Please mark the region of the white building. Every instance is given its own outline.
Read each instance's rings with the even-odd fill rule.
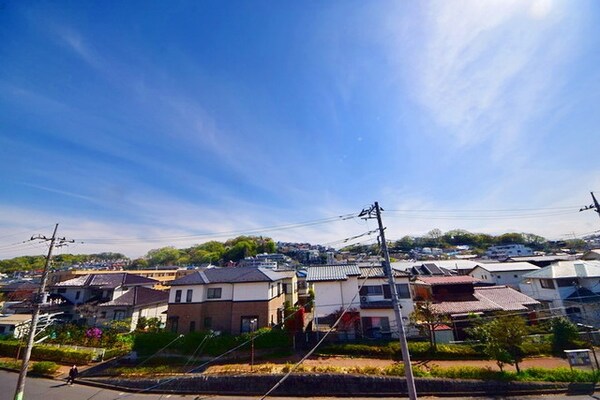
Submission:
[[[530,248],[522,244],[510,244],[506,245],[501,245],[493,246],[489,247],[486,252],[486,256],[490,258],[499,259],[505,259],[510,257],[521,256],[529,256],[533,255],[533,250]]]
[[[479,264],[469,272],[469,275],[483,282],[495,285],[504,285],[519,290],[519,285],[524,274],[541,269],[539,267],[527,262],[506,262],[504,263],[481,263]]]
[[[389,336],[398,337],[394,311],[391,300],[391,291],[383,270],[382,266],[360,267],[355,264],[344,264],[342,265],[331,265],[311,266],[308,270],[307,282],[315,293],[315,323],[321,326],[324,322],[332,323],[341,310],[348,308],[348,312],[355,313],[360,323],[344,329],[350,334],[359,333],[365,337],[377,338]],[[404,323],[408,323],[408,316],[414,309],[409,283],[409,274],[399,271],[394,271],[397,292],[402,310]]]
[[[600,326],[600,261],[579,261],[560,261],[538,270],[523,275],[523,281],[520,285],[521,292],[541,302],[552,315],[565,315],[575,322],[583,323],[587,325]]]

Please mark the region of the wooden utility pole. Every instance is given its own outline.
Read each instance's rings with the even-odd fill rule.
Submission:
[[[64,238],[57,238],[56,235],[58,227],[58,222],[55,226],[51,239],[44,236],[32,236],[30,240],[42,240],[50,242],[48,253],[46,257],[43,273],[42,272],[41,284],[33,301],[34,304],[32,318],[29,331],[27,346],[23,357],[23,361],[19,375],[15,392],[14,400],[22,400],[24,395],[25,378],[26,377],[35,336],[41,307],[46,301],[46,289],[47,277],[53,249],[58,241],[62,244],[68,241]]]
[[[417,400],[417,396],[409,352],[403,322],[401,308],[399,302],[394,276],[391,266],[388,249],[381,217],[381,211],[383,211],[379,206],[378,201],[368,209],[363,210],[358,217],[373,218],[373,213],[375,213],[375,218],[377,218],[380,235],[381,247],[384,258],[384,263],[383,268],[388,280],[390,288],[392,301],[398,332],[407,385],[408,393],[410,400]]]

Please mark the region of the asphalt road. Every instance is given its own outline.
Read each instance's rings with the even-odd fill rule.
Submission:
[[[134,394],[77,384],[70,386],[61,381],[48,379],[28,377],[26,381],[24,400],[144,400],[172,400],[176,399],[203,400],[255,400],[259,397],[213,396]],[[0,371],[0,400],[13,400],[17,378],[17,374],[12,372]],[[548,400],[600,400],[600,392],[594,395],[576,396],[557,395],[543,396],[502,397],[505,399],[518,400],[535,400],[539,399]],[[491,398],[476,397],[478,398],[453,398],[453,400],[490,400]],[[306,398],[280,397],[273,397],[274,400],[297,400]],[[373,398],[352,398],[358,400],[373,400]],[[437,399],[434,397],[419,397],[419,399]],[[331,400],[337,398],[317,398],[321,400]],[[400,399],[396,398],[380,398],[385,400]]]

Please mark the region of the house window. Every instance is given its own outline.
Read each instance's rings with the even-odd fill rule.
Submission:
[[[181,302],[182,290],[176,290],[175,295],[175,303],[179,303]]]
[[[221,298],[222,293],[222,289],[220,288],[208,288],[207,293],[207,298],[210,299],[217,299]]]
[[[556,282],[558,287],[571,287],[577,285],[578,282],[576,278],[568,278],[564,279],[557,279]]]
[[[178,332],[178,317],[170,317],[169,319],[171,330],[171,332],[176,333]]]
[[[258,327],[258,316],[242,316],[241,319],[241,333],[245,333],[252,332],[256,331]]]
[[[190,333],[195,332],[195,321],[190,321],[189,331]]]
[[[107,314],[107,312],[106,311],[102,311],[100,314],[100,318],[105,319]]]
[[[205,317],[204,320],[204,327],[205,329],[209,329],[212,328],[212,317]]]
[[[75,300],[81,299],[80,298],[81,292],[79,291],[77,291],[75,296]]]
[[[518,278],[518,275],[514,274],[516,275],[513,275],[514,278]]]
[[[549,279],[540,279],[540,284],[542,288],[551,289],[555,289],[555,288],[553,280]]]
[[[501,279],[501,276],[499,275],[497,275],[497,279]]]
[[[383,295],[383,289],[381,285],[375,285],[377,286],[372,285],[368,286],[364,285],[360,290],[360,295],[365,296],[370,296]]]
[[[192,302],[193,290],[194,289],[188,289],[186,293],[186,302]]]
[[[411,297],[409,286],[408,284],[396,284],[396,288],[398,296],[398,298],[405,299],[410,299]]]
[[[125,311],[121,310],[116,310],[114,313],[113,321],[114,320],[121,320],[125,319]]]

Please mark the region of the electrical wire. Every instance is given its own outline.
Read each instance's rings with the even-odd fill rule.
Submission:
[[[282,384],[283,384],[294,371],[309,357],[310,357],[323,342],[327,337],[337,326],[341,321],[344,316],[353,306],[354,300],[360,295],[360,291],[365,284],[371,273],[374,267],[374,265],[370,267],[370,268],[355,294],[348,304],[343,310],[335,322],[319,341],[315,345],[312,349],[307,352],[305,356],[289,369],[287,373],[261,397],[260,400],[264,400],[266,398]]]
[[[264,232],[276,231],[292,229],[303,227],[312,226],[351,219],[357,217],[353,214],[345,214],[336,216],[298,223],[270,226],[252,229],[227,231],[225,232],[219,232],[201,233],[189,235],[154,237],[136,238],[122,238],[118,239],[110,238],[82,238],[81,240],[86,243],[102,244],[109,243],[136,243],[152,241],[156,241],[171,240],[175,241],[180,240],[188,240],[198,238],[215,237],[226,237],[234,235],[249,235],[258,234]]]

